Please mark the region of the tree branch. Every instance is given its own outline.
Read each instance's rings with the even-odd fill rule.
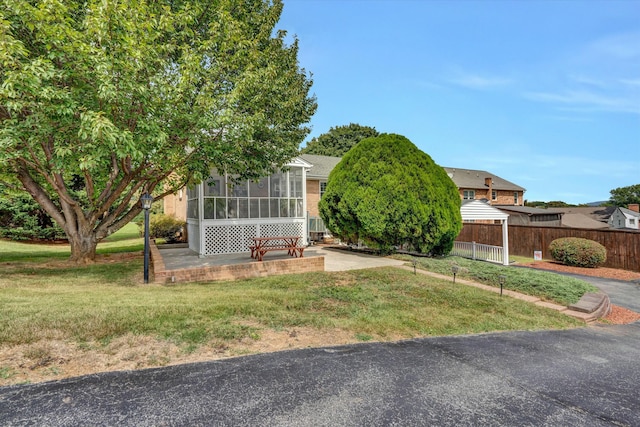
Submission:
[[[33,178],[26,167],[20,165],[16,165],[16,169],[17,177],[27,191],[34,199],[60,226],[62,228],[66,230],[67,222],[65,217],[49,197],[45,191]]]

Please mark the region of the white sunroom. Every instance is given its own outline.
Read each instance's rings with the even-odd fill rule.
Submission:
[[[209,178],[205,181],[187,189],[187,224],[189,239],[189,248],[202,256],[249,252],[249,246],[253,244],[252,237],[300,236],[302,243],[306,245],[307,228],[306,213],[306,172],[312,165],[297,157],[284,168],[256,181],[233,182],[233,177],[213,170]]]

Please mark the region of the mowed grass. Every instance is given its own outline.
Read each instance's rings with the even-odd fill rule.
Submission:
[[[339,329],[353,335],[354,341],[383,340],[495,331],[569,328],[579,326],[579,322],[558,312],[470,287],[394,268],[375,269],[346,272],[323,272],[252,279],[248,280],[166,286],[142,284],[142,261],[140,257],[85,266],[75,266],[60,262],[43,262],[44,259],[59,258],[62,250],[57,247],[44,247],[32,252],[24,252],[22,257],[0,255],[0,345],[19,345],[50,339],[62,339],[80,342],[105,342],[127,334],[146,335],[193,347],[202,344],[222,345],[247,338],[259,339],[261,330],[303,326],[323,330]],[[139,237],[119,240],[116,236],[106,249],[116,252],[137,248]]]
[[[15,262],[45,262],[53,260],[64,260],[70,257],[70,248],[68,244],[57,243],[53,244],[25,243],[6,240],[0,240],[0,263]],[[144,247],[144,239],[140,237],[137,225],[130,223],[98,244],[97,250],[97,254],[102,255],[142,251]]]
[[[422,257],[414,257],[406,255],[398,255],[397,258],[411,262],[415,261],[418,268],[453,277],[452,266],[458,266],[456,277],[475,281],[496,287],[500,287],[500,276],[504,276],[504,283],[503,288],[538,297],[564,305],[569,305],[577,302],[585,293],[599,291],[596,287],[585,281],[561,275],[555,273],[512,266],[505,266],[492,263],[472,260],[459,257],[430,258]]]

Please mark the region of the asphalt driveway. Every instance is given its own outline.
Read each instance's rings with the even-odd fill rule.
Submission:
[[[517,425],[640,426],[640,322],[630,325],[589,327],[562,331],[516,332],[412,340],[396,343],[377,343],[283,352],[139,371],[99,374],[48,383],[0,388],[0,425],[10,425],[241,426],[318,426]]]
[[[564,274],[573,277],[590,282],[591,283],[609,296],[611,303],[640,313],[640,283],[636,281],[623,281],[571,274]]]

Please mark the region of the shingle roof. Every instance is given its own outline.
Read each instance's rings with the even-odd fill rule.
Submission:
[[[599,221],[606,223],[616,208],[612,206],[599,206],[597,207],[572,207],[552,208],[548,208],[549,211],[568,213],[577,213],[589,216],[593,219]]]
[[[546,209],[525,206],[503,205],[493,205],[498,209],[505,211],[517,212],[526,214],[530,216],[532,215],[536,215],[563,214],[557,211],[553,211]]]
[[[326,179],[329,175],[333,168],[340,162],[341,158],[328,156],[306,154],[302,154],[297,157],[301,158],[305,161],[313,165],[307,173],[307,177],[312,178],[322,178]]]
[[[565,213],[562,217],[562,225],[568,227],[574,228],[597,229],[607,229],[610,227],[606,223],[593,219],[585,214],[577,213]]]
[[[444,169],[452,179],[458,188],[465,188],[474,189],[485,188],[485,178],[491,177],[493,181],[492,188],[496,190],[521,191],[526,191],[523,187],[519,186],[496,175],[486,171],[445,167]],[[340,162],[341,158],[337,157],[307,154],[302,154],[297,156],[313,165],[311,169],[307,172],[307,177],[314,178],[326,179],[334,167]]]
[[[620,207],[620,211],[628,218],[640,218],[640,213],[634,211],[626,208]]]
[[[492,178],[492,188],[496,190],[521,191],[526,191],[524,188],[515,184],[487,171],[444,167],[445,170],[458,188],[466,189],[465,188],[471,189],[486,188],[485,181],[486,178]]]

